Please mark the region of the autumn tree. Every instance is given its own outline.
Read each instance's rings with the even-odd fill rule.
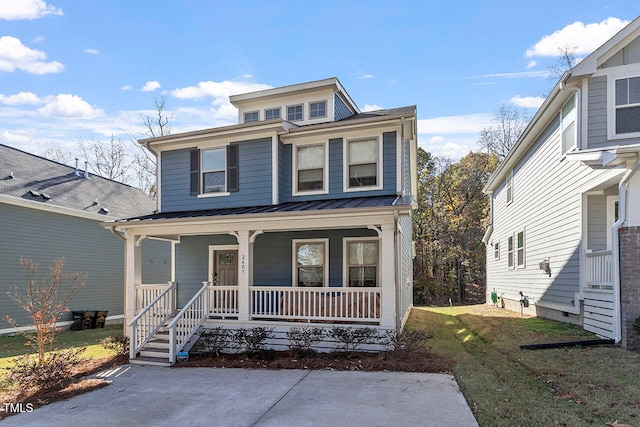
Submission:
[[[484,128],[480,131],[479,144],[486,152],[497,156],[500,160],[505,158],[520,136],[526,127],[530,119],[525,109],[520,109],[511,105],[503,104],[498,110],[490,126]]]

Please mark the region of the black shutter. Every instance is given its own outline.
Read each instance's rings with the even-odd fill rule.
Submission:
[[[200,150],[197,149],[190,152],[190,195],[198,195],[200,192],[200,167],[199,169],[200,161]]]
[[[227,146],[227,192],[239,192],[239,149],[238,144],[231,144]]]

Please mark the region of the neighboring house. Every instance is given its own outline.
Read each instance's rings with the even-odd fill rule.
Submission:
[[[13,300],[7,296],[6,292],[25,291],[27,275],[20,258],[29,258],[40,266],[36,277],[39,283],[57,258],[63,260],[65,274],[80,273],[86,276],[86,286],[70,300],[69,309],[73,311],[104,310],[109,312],[108,320],[122,322],[124,293],[124,254],[122,240],[99,225],[105,220],[151,213],[155,210],[155,202],[141,191],[126,185],[86,173],[82,170],[68,166],[0,144],[0,295],[1,334],[15,332],[15,328],[5,321],[6,314],[28,330],[31,321],[26,312]],[[158,283],[169,281],[170,268],[170,248],[168,244],[155,242],[146,245],[145,258],[142,262],[146,280]],[[67,312],[61,319],[61,325],[68,325],[72,314]]]
[[[364,325],[383,330],[399,330],[405,322],[412,304],[412,212],[416,190],[416,106],[362,113],[335,77],[323,80],[232,96],[230,100],[238,109],[239,124],[142,140],[143,144],[158,157],[158,213],[103,224],[126,235],[127,265],[125,319],[131,326],[131,358],[162,355],[161,350],[153,350],[154,332],[163,327],[169,331],[169,351],[164,360],[175,361],[176,352],[183,350],[200,325],[209,328],[272,327],[278,339],[272,345],[284,345],[283,336],[290,327],[349,325]],[[173,242],[172,287],[156,289],[139,276],[144,252],[137,244],[147,238],[160,238]],[[182,310],[173,318],[173,308]]]
[[[631,326],[640,313],[640,106],[640,18],[638,18],[565,74],[553,89],[520,138],[486,185],[485,192],[491,199],[491,224],[484,238],[487,248],[487,292],[502,297],[507,308],[578,324],[602,337],[613,339],[626,347],[638,347],[638,337]]]

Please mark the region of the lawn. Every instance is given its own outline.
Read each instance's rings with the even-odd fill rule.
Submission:
[[[520,345],[593,339],[594,336],[577,327],[564,323],[530,317],[485,305],[447,308],[414,308],[407,325],[408,328],[429,330],[435,336],[429,341],[433,352],[451,357],[456,361],[452,371],[480,426],[601,426],[615,421],[640,426],[640,354],[612,346],[582,347],[536,350],[520,350]]]

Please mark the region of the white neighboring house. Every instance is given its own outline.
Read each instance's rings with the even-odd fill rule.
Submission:
[[[491,293],[495,291],[509,309],[578,324],[602,337],[612,339],[628,348],[639,348],[639,340],[633,329],[633,323],[640,314],[640,144],[640,18],[639,17],[562,76],[508,155],[483,189],[491,199],[490,225],[484,238],[487,249],[487,301],[491,304]]]

